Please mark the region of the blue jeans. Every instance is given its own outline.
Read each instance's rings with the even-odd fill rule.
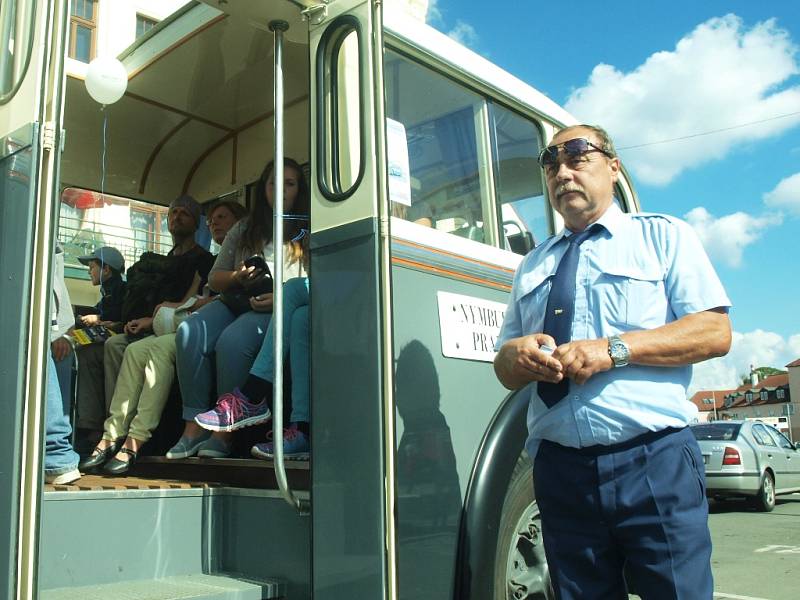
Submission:
[[[292,383],[292,413],[290,418],[292,422],[309,421],[309,315],[308,311],[309,295],[309,278],[299,277],[286,281],[283,286],[284,295],[283,312],[283,357],[289,352]],[[271,321],[265,339],[250,371],[253,375],[274,383],[274,328]]]
[[[48,352],[48,366],[46,400],[45,429],[45,450],[44,467],[46,475],[59,475],[77,469],[79,461],[79,456],[73,449],[70,441],[71,429],[69,418],[69,411],[70,403],[69,398],[63,398],[60,389],[57,371],[52,355]]]
[[[66,414],[69,415],[71,406],[72,396],[73,367],[75,363],[75,352],[71,351],[66,357],[59,361],[53,359],[56,371],[62,399],[66,407]]]
[[[243,383],[266,334],[272,313],[250,311],[237,317],[220,301],[216,300],[189,316],[178,328],[176,334],[176,365],[183,403],[183,419],[188,421],[213,407],[218,396],[230,391]]]

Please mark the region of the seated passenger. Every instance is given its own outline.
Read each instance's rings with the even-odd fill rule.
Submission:
[[[254,190],[256,194],[250,216],[233,227],[226,238],[209,277],[210,287],[222,294],[222,301],[212,303],[193,314],[177,328],[177,369],[184,409],[185,428],[180,441],[168,453],[168,458],[181,458],[197,454],[202,457],[221,458],[231,454],[231,441],[228,434],[222,433],[211,437],[194,422],[195,417],[211,408],[217,397],[231,390],[243,381],[260,349],[271,318],[273,296],[271,292],[253,292],[263,281],[265,274],[260,268],[245,265],[244,261],[254,255],[261,256],[269,266],[274,261],[273,226],[274,186],[273,165],[271,161],[263,171]],[[309,211],[309,192],[301,167],[292,159],[286,158],[284,164],[284,210],[287,214],[283,232],[285,241],[297,238],[307,223]],[[304,275],[297,244],[286,243],[281,253],[284,263],[284,279]],[[258,416],[254,422],[264,422],[268,416]]]
[[[95,312],[81,316],[79,320],[83,326],[103,325],[118,332],[122,330],[122,308],[124,296],[125,282],[121,279],[124,272],[124,258],[118,250],[112,247],[105,246],[97,249],[90,255],[78,257],[79,261],[88,267],[89,274],[93,286],[100,286],[101,300],[94,306]]]
[[[79,414],[91,415],[93,428],[102,415],[100,429],[103,433],[91,456],[81,463],[81,469],[95,469],[107,461],[119,448],[126,435],[130,419],[119,429],[109,430],[106,422],[114,395],[117,379],[127,346],[139,339],[152,333],[153,316],[158,306],[153,303],[182,302],[199,291],[213,261],[212,255],[196,243],[194,237],[200,217],[200,206],[189,196],[183,196],[172,202],[168,215],[168,226],[176,245],[166,257],[146,252],[128,271],[128,281],[123,309],[124,335],[114,335],[103,344],[103,353],[97,362],[82,362],[79,367],[79,387],[82,383],[85,390],[92,381],[93,396],[79,396]],[[122,454],[135,453],[130,443]],[[96,383],[103,380],[103,387]]]
[[[124,256],[114,247],[105,246],[97,249],[90,255],[78,257],[80,262],[88,266],[88,270],[93,286],[100,286],[100,299],[94,308],[95,312],[79,317],[78,322],[85,327],[102,325],[118,333],[122,331],[122,307],[124,298],[125,284],[122,278],[125,268]],[[100,439],[101,432],[96,425],[98,420],[104,418],[105,414],[95,416],[91,411],[85,415],[79,410],[76,425],[76,450],[83,454],[88,453]],[[85,409],[93,404],[86,401],[87,397],[102,397],[104,393],[102,379],[89,378],[89,380],[78,382],[79,397],[84,398],[77,403]],[[101,342],[87,345],[79,345],[75,347],[78,363],[102,364],[104,347]]]
[[[292,409],[289,428],[284,430],[283,443],[284,455],[289,458],[300,458],[308,455],[310,434],[309,425],[309,282],[307,277],[289,279],[284,285],[283,326],[283,357],[289,353],[292,384]],[[263,422],[271,417],[275,361],[274,356],[274,322],[271,321],[259,353],[246,380],[242,386],[220,396],[215,408],[195,417],[195,424],[221,437],[237,429]],[[274,454],[273,441],[254,445],[250,453],[257,458],[272,459]],[[192,447],[192,440],[185,435],[167,455],[169,459],[185,448],[184,453]]]

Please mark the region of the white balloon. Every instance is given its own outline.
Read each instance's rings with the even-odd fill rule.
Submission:
[[[126,89],[128,80],[125,68],[118,59],[110,57],[97,57],[89,64],[85,82],[88,93],[97,102],[104,105],[112,104],[121,98]]]

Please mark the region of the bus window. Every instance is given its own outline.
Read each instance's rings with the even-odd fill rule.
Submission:
[[[393,215],[477,241],[484,242],[484,221],[481,202],[481,190],[476,129],[484,102],[479,95],[393,51],[387,51],[385,69],[387,118],[403,125],[407,142],[411,192],[409,205],[393,206]]]
[[[615,186],[615,190],[613,200],[616,205],[624,212],[631,212],[625,199],[625,194],[623,188],[618,182]]]
[[[13,97],[22,81],[29,65],[32,49],[36,3],[31,1],[19,0],[13,2],[4,2],[0,3],[0,71],[0,104],[4,104]]]
[[[67,277],[83,279],[87,277],[85,267],[79,263],[76,257],[89,254],[96,248],[107,245],[117,248],[123,255],[128,266],[136,262],[143,252],[150,251],[165,254],[172,248],[172,240],[167,227],[168,207],[73,187],[63,190],[60,204],[58,238],[65,251],[65,265]]]
[[[330,200],[341,201],[349,197],[356,188],[364,168],[362,134],[362,104],[360,78],[360,69],[362,65],[360,33],[356,22],[348,17],[342,17],[338,26],[331,27],[325,34],[319,48],[323,58],[319,63],[321,70],[319,74],[320,102],[319,114],[323,122],[318,124],[318,183],[325,196]]]
[[[540,149],[540,134],[536,124],[501,106],[492,103],[491,112],[496,196],[499,206],[505,248],[523,255],[551,234],[551,227],[549,206],[545,197],[542,174],[536,159]]]

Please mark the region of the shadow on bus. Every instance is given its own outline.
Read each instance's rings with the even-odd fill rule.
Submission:
[[[440,408],[440,388],[438,376],[431,353],[419,340],[413,340],[403,347],[396,361],[395,394],[397,410],[402,421],[402,431],[397,450],[398,534],[401,569],[408,569],[416,573],[414,580],[419,582],[420,590],[409,589],[408,583],[401,591],[402,598],[444,597],[440,594],[431,594],[431,588],[441,586],[441,593],[449,592],[453,563],[450,558],[455,549],[461,506],[461,494],[450,430]],[[424,591],[424,596],[415,594]]]

